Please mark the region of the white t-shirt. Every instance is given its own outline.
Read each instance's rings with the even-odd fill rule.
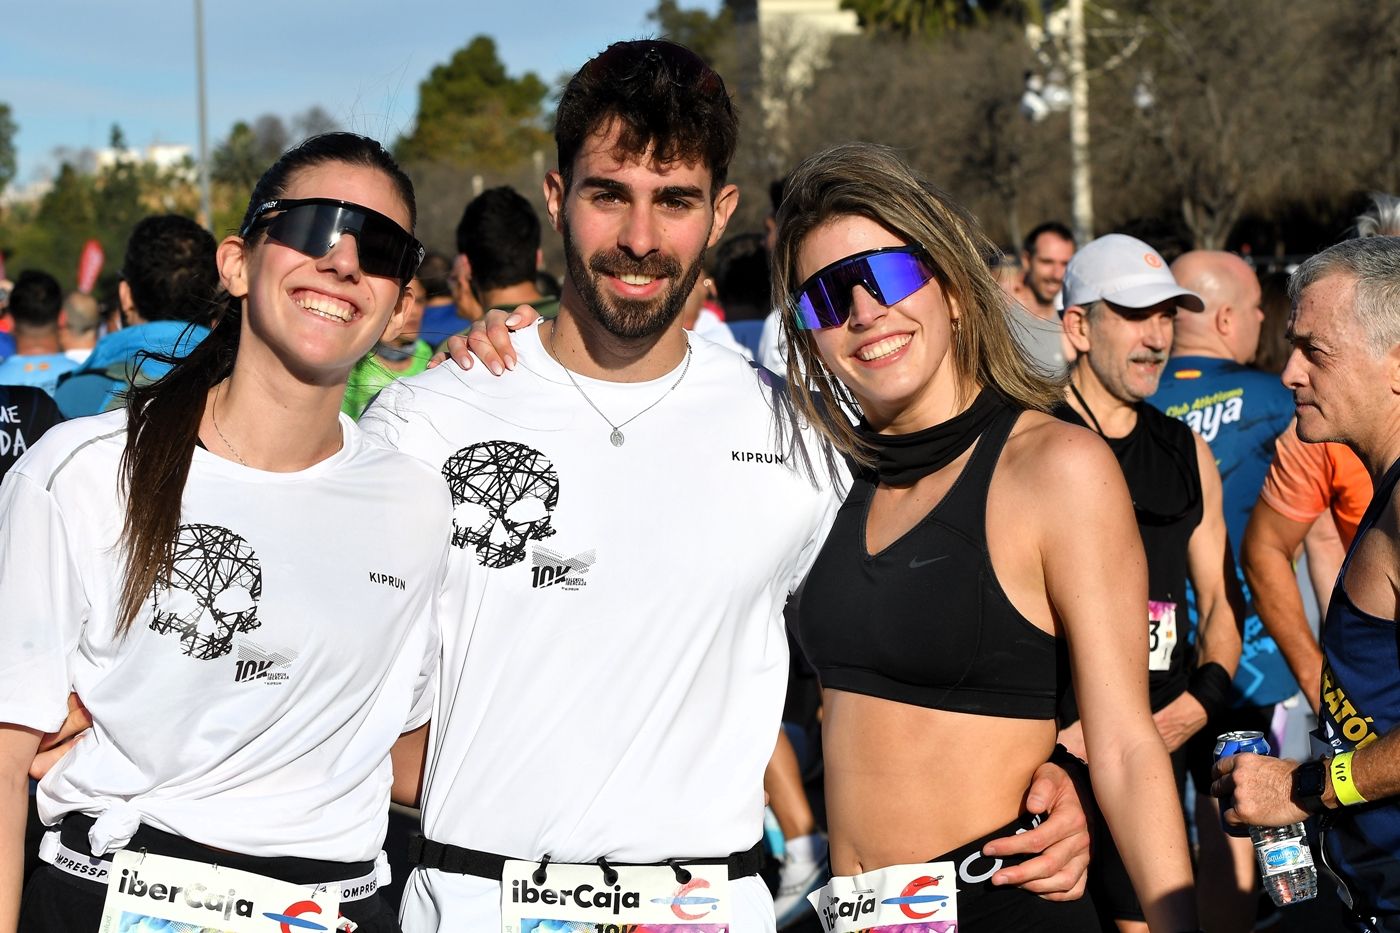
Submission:
[[[247,854],[352,862],[374,859],[385,835],[391,771],[387,750],[400,734],[428,720],[439,649],[434,606],[445,565],[448,497],[432,471],[408,458],[366,443],[353,421],[342,415],[343,449],[299,473],[257,471],[196,448],[184,496],[170,588],[158,585],[123,639],[113,636],[122,575],[117,546],[124,512],[118,492],[118,464],[126,443],[126,412],[115,412],[57,425],[9,471],[0,490],[0,720],[50,732],[64,721],[69,690],[76,690],[94,717],[94,728],[38,785],[38,811],[47,824],[74,810],[99,817],[91,837],[121,848],[140,822],[208,845]]]
[[[570,382],[531,328],[514,335],[520,365],[503,377],[447,365],[387,387],[359,422],[367,433],[442,470],[457,501],[443,618],[443,668],[430,736],[423,805],[424,833],[433,840],[524,859],[651,862],[670,857],[715,857],[750,848],[762,835],[762,776],[777,737],[789,662],[781,608],[814,559],[838,503],[816,442],[773,411],[782,383],[720,346],[693,339],[691,368],[673,392],[681,368],[651,382],[623,384],[576,377],[586,393],[616,424],[662,400],[623,427],[624,446],[610,444],[610,428]],[[493,884],[469,877],[418,871],[407,897],[491,905]],[[428,929],[421,910],[405,905],[405,929]],[[466,929],[461,911],[449,911],[442,929]]]
[[[703,307],[700,312],[692,329],[692,333],[741,355],[746,359],[751,359],[751,353],[733,337],[733,333],[726,322],[720,319],[718,315],[707,307]]]
[[[1065,374],[1067,367],[1064,330],[1061,322],[1043,319],[1027,310],[1018,303],[1012,301],[1008,320],[1014,337],[1046,374],[1058,379]]]
[[[781,314],[780,309],[773,309],[765,319],[760,338],[758,362],[773,372],[781,374],[786,372],[788,350],[786,337],[782,327]]]

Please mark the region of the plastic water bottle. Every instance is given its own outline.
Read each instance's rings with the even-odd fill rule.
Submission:
[[[1307,841],[1304,824],[1300,822],[1284,827],[1249,827],[1260,869],[1262,885],[1276,905],[1281,906],[1297,903],[1315,897],[1317,892],[1317,874]]]
[[[1262,885],[1277,906],[1297,903],[1315,897],[1317,892],[1317,874],[1307,840],[1304,824],[1300,822],[1284,827],[1249,827],[1260,869]],[[1215,761],[1237,754],[1272,754],[1268,744],[1259,731],[1240,731],[1219,735],[1215,749]]]

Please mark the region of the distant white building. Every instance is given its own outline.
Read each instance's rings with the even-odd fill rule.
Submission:
[[[841,8],[839,0],[753,0],[756,16],[761,29],[767,32],[789,29],[796,27],[822,36],[828,39],[832,36],[858,33],[858,21],[855,12]]]
[[[7,207],[20,204],[37,203],[53,188],[53,176],[57,174],[57,165],[67,163],[80,174],[95,174],[120,165],[152,165],[162,172],[173,173],[179,180],[193,184],[198,179],[190,145],[155,143],[142,149],[132,148],[71,149],[64,147],[54,148],[48,164],[29,173],[30,181],[22,185],[10,184],[0,195],[0,206]]]
[[[15,205],[37,203],[52,189],[53,183],[51,179],[43,178],[18,187],[12,183],[0,194],[0,207],[8,208]]]
[[[187,145],[154,143],[142,149],[133,148],[117,149],[111,147],[94,150],[93,163],[96,171],[103,171],[121,164],[152,165],[163,171],[179,171],[191,182],[195,176],[192,148]]]
[[[839,36],[859,33],[858,19],[853,11],[842,9],[839,0],[725,0],[726,7],[731,10],[740,38],[741,55],[744,60],[744,83],[757,90],[757,99],[763,110],[765,124],[770,133],[782,134],[787,125],[791,109],[811,82],[816,71],[826,62],[832,40]]]

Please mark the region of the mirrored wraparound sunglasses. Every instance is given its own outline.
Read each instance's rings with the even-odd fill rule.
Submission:
[[[798,329],[813,330],[839,326],[850,317],[854,286],[861,286],[881,305],[888,307],[906,298],[927,284],[935,275],[933,263],[923,249],[917,246],[901,246],[864,251],[833,262],[809,277],[792,295]]]
[[[355,236],[360,268],[367,274],[394,278],[406,285],[416,272],[424,256],[424,246],[396,222],[383,214],[353,203],[334,199],[273,199],[259,205],[252,218],[239,233],[245,239],[256,230],[266,228],[269,237],[286,246],[316,258],[324,256],[336,246],[342,234],[349,233]]]

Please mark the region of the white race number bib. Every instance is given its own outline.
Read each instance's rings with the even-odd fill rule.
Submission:
[[[952,861],[893,866],[853,876],[836,876],[824,887],[807,898],[816,909],[824,933],[853,933],[866,930],[895,931],[905,926],[923,933],[957,933],[956,867]]]
[[[113,856],[99,933],[179,929],[213,930],[222,933],[264,933],[288,928],[337,930],[340,892],[337,886],[314,888],[282,882],[252,873],[199,862],[123,850]]]
[[[1148,634],[1149,662],[1148,667],[1150,671],[1166,671],[1170,669],[1171,658],[1178,641],[1176,602],[1148,601]]]
[[[537,862],[508,860],[502,872],[502,933],[644,933],[649,930],[683,930],[687,933],[727,933],[730,922],[729,882],[727,865],[686,865],[690,880],[682,884],[670,866],[616,866],[617,879],[608,885],[601,867],[595,864],[547,864],[542,884],[534,879],[539,866]]]

